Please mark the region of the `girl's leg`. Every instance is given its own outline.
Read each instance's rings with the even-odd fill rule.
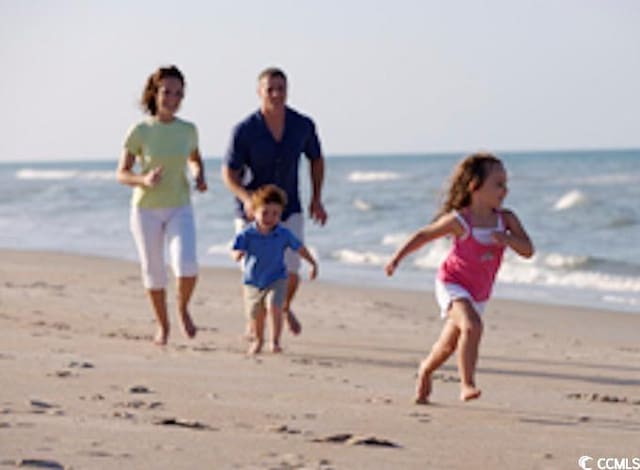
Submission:
[[[282,330],[282,309],[272,304],[270,307],[272,333],[271,348],[272,352],[276,353],[280,353],[282,350],[280,344],[280,338]]]
[[[459,329],[458,350],[458,366],[461,382],[461,390],[460,399],[466,401],[478,398],[482,391],[476,387],[474,378],[476,366],[478,358],[478,351],[483,329],[482,321],[480,317],[468,301],[462,299],[454,301],[449,312],[450,317]]]
[[[175,209],[168,220],[166,228],[172,265],[177,281],[177,301],[179,318],[184,332],[187,337],[192,338],[196,335],[197,330],[191,318],[188,307],[196,284],[198,268],[197,263],[195,225],[192,208],[189,204]]]
[[[428,403],[428,397],[431,392],[431,374],[438,368],[452,355],[455,350],[459,334],[459,329],[451,319],[447,319],[439,338],[433,346],[431,351],[425,360],[423,360],[420,366],[416,388],[416,403],[423,404]]]

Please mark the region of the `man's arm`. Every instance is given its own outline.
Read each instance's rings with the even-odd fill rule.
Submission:
[[[321,157],[310,160],[310,173],[312,193],[309,208],[309,213],[311,218],[322,225],[326,223],[328,216],[324,208],[322,201],[322,190],[324,179],[324,158],[320,156]]]

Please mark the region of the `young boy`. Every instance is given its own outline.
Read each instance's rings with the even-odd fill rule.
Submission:
[[[317,276],[317,263],[303,244],[286,228],[279,224],[281,215],[286,205],[286,193],[274,185],[266,185],[253,192],[252,199],[255,220],[236,236],[232,249],[232,256],[237,261],[243,259],[244,300],[246,313],[250,321],[249,329],[255,334],[248,352],[250,356],[259,353],[263,347],[265,320],[268,308],[272,323],[271,342],[271,350],[275,353],[281,352],[280,341],[282,326],[282,310],[287,288],[287,272],[284,261],[284,254],[287,247],[297,252],[311,265],[310,280]]]

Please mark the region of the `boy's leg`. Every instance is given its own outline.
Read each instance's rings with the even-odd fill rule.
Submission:
[[[272,324],[272,339],[271,344],[272,352],[278,353],[282,351],[280,344],[280,339],[282,330],[283,316],[283,306],[285,303],[287,292],[287,280],[281,279],[274,282],[268,289],[269,293],[266,297],[266,301],[270,312]]]
[[[282,328],[282,309],[275,305],[271,305],[270,308],[271,319],[272,333],[271,348],[272,352],[277,353],[282,351],[280,344],[280,339]]]
[[[439,338],[433,346],[430,353],[420,365],[416,389],[416,403],[424,404],[428,402],[428,397],[431,392],[431,374],[443,364],[452,354],[455,350],[459,335],[459,329],[451,319],[447,319]]]
[[[252,356],[261,352],[264,340],[264,328],[266,313],[265,308],[258,310],[255,314],[251,321],[252,328],[255,333],[255,338],[252,342],[247,353]]]
[[[478,351],[483,329],[482,320],[478,314],[467,300],[463,299],[453,301],[452,306],[449,312],[449,316],[453,321],[459,330],[458,347],[458,366],[461,382],[461,400],[465,401],[477,398],[481,395],[480,389],[476,388],[474,379],[476,366],[478,358]]]

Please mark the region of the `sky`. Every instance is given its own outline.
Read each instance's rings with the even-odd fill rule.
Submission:
[[[0,98],[4,111],[0,116],[0,161],[83,160],[118,159],[128,127],[144,117],[137,103],[147,77],[160,65],[175,64],[186,74],[187,88],[180,116],[197,124],[204,156],[221,156],[225,151],[233,125],[257,108],[256,77],[263,68],[274,65],[283,68],[289,77],[289,105],[315,120],[326,155],[459,152],[617,148],[640,148],[640,0],[322,0],[154,1],[138,0],[0,0]]]

